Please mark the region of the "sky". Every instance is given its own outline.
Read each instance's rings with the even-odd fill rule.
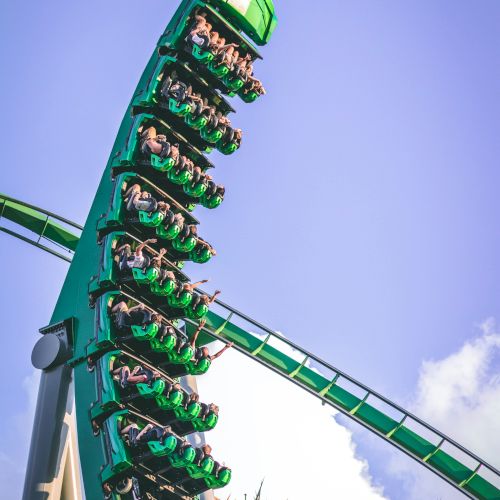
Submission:
[[[271,43],[261,50],[264,60],[254,67],[269,93],[251,105],[232,100],[237,113],[231,121],[245,131],[241,149],[229,158],[212,152],[216,180],[226,185],[226,200],[217,211],[197,211],[202,235],[216,247],[218,256],[204,266],[187,269],[193,279],[211,278],[207,290],[222,289],[221,299],[255,318],[417,414],[499,466],[498,418],[500,359],[496,320],[500,320],[498,256],[500,252],[499,213],[500,39],[500,4],[496,0],[312,1],[307,3],[275,0],[279,22]],[[1,126],[1,191],[83,223],[129,100],[157,40],[178,3],[155,0],[142,4],[125,0],[74,2],[26,2],[0,2]],[[328,462],[323,480],[313,481],[326,498],[455,499],[461,496],[364,431],[269,374],[231,354],[215,365],[199,386],[223,408],[220,424],[211,437],[228,463],[247,464],[238,443],[257,428],[269,440],[246,458],[266,465],[236,478],[226,494],[238,499],[256,489],[265,473],[268,499],[303,500],[303,478],[293,472],[297,461],[288,445],[300,429],[302,457],[312,454]],[[39,329],[48,322],[68,265],[6,235],[0,235],[0,257],[2,265],[3,368],[10,375],[1,379],[0,419],[5,423],[0,444],[0,476],[11,484],[14,499],[22,486],[37,380],[29,359]],[[260,408],[245,425],[237,426],[230,416],[244,408],[234,394]],[[278,417],[284,406],[295,409],[303,401],[303,409],[285,424]],[[263,450],[275,447],[284,449],[280,461],[262,459]],[[254,385],[281,396],[259,402]],[[358,489],[357,497],[344,492],[345,481]],[[242,375],[235,387],[234,371]]]

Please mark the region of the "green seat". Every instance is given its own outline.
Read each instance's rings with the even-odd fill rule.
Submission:
[[[170,295],[175,290],[176,284],[175,280],[167,279],[161,285],[157,282],[151,283],[150,288],[151,292],[155,294],[155,295],[166,296]]]
[[[157,211],[150,214],[150,213],[143,211],[139,211],[139,222],[143,225],[147,227],[156,227],[162,222],[164,218],[164,213]]]
[[[183,309],[187,307],[191,302],[193,297],[192,293],[187,291],[183,291],[178,297],[177,294],[172,294],[167,297],[167,300],[170,307]]]
[[[147,443],[150,450],[152,454],[159,457],[169,455],[174,452],[178,442],[176,436],[168,436],[165,440],[163,444],[159,441],[150,441]]]
[[[150,345],[153,351],[158,352],[164,352],[166,353],[172,351],[175,346],[177,339],[175,335],[169,335],[164,337],[162,341],[156,338],[150,339]]]
[[[230,91],[235,92],[236,92],[242,88],[244,84],[244,80],[238,77],[232,77],[231,75],[227,75],[222,79],[224,84]]]
[[[193,427],[196,431],[200,432],[204,432],[214,429],[218,421],[218,415],[212,412],[206,416],[205,420],[198,418],[192,422]]]
[[[200,204],[206,208],[211,209],[217,208],[222,203],[223,199],[223,197],[219,195],[215,195],[208,198],[204,195],[200,198]]]
[[[157,379],[150,385],[142,383],[137,384],[137,389],[139,394],[144,398],[149,399],[154,398],[162,394],[165,388],[165,381],[162,379]]]
[[[201,137],[206,141],[213,144],[217,143],[221,139],[223,135],[223,131],[217,128],[215,129],[210,130],[206,128],[205,128],[200,131],[200,133]]]
[[[214,467],[214,460],[210,457],[206,457],[202,460],[200,465],[194,464],[187,466],[187,470],[189,475],[194,479],[201,479],[209,477]]]
[[[167,352],[167,357],[170,363],[177,364],[186,364],[192,358],[194,354],[194,350],[190,345],[186,345],[178,352],[174,350],[168,353]]]
[[[207,189],[208,186],[206,182],[201,181],[196,184],[193,187],[190,182],[183,185],[183,190],[186,195],[193,197],[198,198],[204,194]]]
[[[186,368],[189,374],[194,375],[201,375],[206,373],[210,367],[211,365],[211,360],[207,358],[203,358],[196,363],[192,361],[191,360],[187,363]]]
[[[208,305],[207,305],[203,303],[199,303],[193,310],[193,308],[189,308],[185,310],[186,316],[190,318],[190,319],[197,320],[202,319],[208,313],[209,309]]]
[[[189,253],[189,259],[193,262],[202,264],[208,262],[212,257],[212,253],[208,248],[204,246],[202,250],[198,252],[195,249],[190,252]]]
[[[172,245],[174,249],[180,252],[187,253],[191,251],[195,248],[197,242],[197,238],[194,236],[188,236],[188,237],[183,240],[185,241],[181,241],[180,238],[175,238],[177,239],[172,240]]]
[[[204,479],[208,487],[212,489],[225,487],[230,482],[232,473],[230,468],[225,468],[220,471],[217,478],[213,473]]]
[[[188,405],[187,409],[183,406],[178,407],[173,411],[178,419],[184,421],[192,421],[198,417],[202,409],[200,404],[194,402]]]
[[[155,398],[157,406],[164,410],[169,410],[174,409],[181,405],[183,401],[184,396],[182,391],[172,391],[169,396],[164,395],[160,395]]]
[[[199,115],[198,117],[194,117],[190,114],[185,116],[185,121],[187,125],[196,130],[200,130],[207,125],[208,121],[207,117],[203,115]]]
[[[214,75],[219,78],[223,78],[225,76],[229,73],[230,69],[227,65],[223,64],[216,66],[212,60],[207,66],[210,72]]]
[[[191,171],[187,170],[180,170],[176,173],[176,169],[172,169],[168,172],[167,176],[170,181],[175,184],[179,185],[183,185],[191,181],[193,174]]]
[[[244,93],[243,89],[239,89],[241,90],[237,93],[244,102],[249,103],[254,102],[259,96],[258,92],[253,91],[247,92],[249,93]]]
[[[214,57],[213,53],[210,52],[203,49],[197,45],[193,44],[192,52],[191,52],[194,58],[203,63],[206,64],[212,61]]]
[[[172,158],[168,157],[162,160],[160,157],[154,154],[151,154],[150,160],[151,162],[151,166],[155,169],[161,172],[167,172],[173,168],[175,164],[175,160]]]
[[[174,99],[170,98],[169,101],[169,110],[174,114],[178,116],[185,116],[191,112],[191,108],[190,104],[186,103],[179,103]]]
[[[153,283],[159,278],[159,273],[158,269],[151,267],[152,268],[144,269],[136,268],[132,268],[132,274],[135,281],[139,284],[146,284]]]
[[[196,453],[193,447],[188,446],[183,449],[181,453],[175,452],[168,457],[170,462],[173,467],[179,468],[183,468],[193,463],[194,459],[195,459]]]
[[[172,240],[178,236],[181,230],[180,226],[176,224],[172,224],[167,227],[161,225],[156,227],[156,235],[160,238],[170,240]]]
[[[233,141],[232,141],[222,145],[218,145],[217,148],[220,152],[226,155],[232,154],[233,153],[239,148],[239,144]]]
[[[138,340],[148,340],[152,339],[157,335],[159,328],[156,323],[151,323],[146,326],[132,325],[131,329],[133,337]]]

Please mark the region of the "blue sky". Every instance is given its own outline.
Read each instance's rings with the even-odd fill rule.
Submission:
[[[210,287],[223,290],[222,298],[403,405],[417,402],[426,360],[444,360],[484,333],[479,327],[489,317],[500,318],[498,256],[500,252],[499,214],[500,38],[500,5],[496,0],[345,1],[276,2],[279,24],[271,44],[262,49],[264,60],[255,66],[269,93],[251,106],[236,101],[233,122],[244,130],[244,144],[236,154],[227,158],[214,152],[215,177],[227,186],[227,198],[219,211],[199,212],[203,234],[218,250],[217,259],[190,272],[193,279],[211,278]],[[80,222],[84,221],[125,109],[155,43],[178,3],[155,0],[142,4],[119,0],[76,2],[24,2],[0,4],[0,43],[2,122],[2,191]],[[22,419],[28,403],[23,386],[33,387],[29,356],[39,328],[47,323],[68,266],[15,240],[1,236],[2,300],[5,351],[4,370],[15,378],[0,381],[5,404],[0,407],[0,419],[29,437],[30,423]],[[391,499],[405,498],[406,485],[379,462],[386,450],[354,431],[359,455],[367,460],[374,479]],[[26,446],[16,448],[17,436],[7,434],[0,449],[0,460],[8,461],[17,482],[21,480]],[[492,375],[500,373],[496,350],[487,364]]]

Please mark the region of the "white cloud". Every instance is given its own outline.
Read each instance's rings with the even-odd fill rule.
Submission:
[[[366,461],[357,458],[351,432],[334,421],[335,412],[331,407],[323,406],[318,399],[234,350],[230,350],[215,362],[207,374],[197,379],[202,400],[216,402],[221,408],[219,425],[205,436],[213,448],[215,457],[226,461],[233,470],[233,478],[229,486],[215,494],[222,499],[243,500],[246,492],[250,500],[264,478],[263,500],[301,500],[319,498],[331,498],[365,500],[384,499],[382,488],[372,484]]]
[[[493,465],[500,468],[500,417],[500,369],[494,366],[495,359],[500,359],[500,334],[495,333],[495,323],[490,319],[481,325],[482,335],[466,343],[456,352],[441,360],[435,361],[425,361],[422,365],[415,399],[412,405],[421,417],[438,428],[446,429],[446,433]]]
[[[491,318],[480,325],[480,336],[466,342],[459,350],[440,360],[423,361],[421,368],[416,392],[409,409],[418,416],[494,466],[500,468],[500,376],[500,335],[496,330],[495,322]],[[399,455],[394,454],[389,466],[390,473],[395,474],[402,478],[408,493],[408,500],[420,500],[424,498],[438,498],[442,500],[461,499],[462,495],[448,486],[440,479],[432,476],[419,465],[414,465],[400,459]]]

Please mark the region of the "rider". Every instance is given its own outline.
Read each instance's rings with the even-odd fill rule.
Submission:
[[[133,253],[130,244],[125,244],[116,249],[115,253],[119,255],[119,268],[121,271],[130,270],[133,268],[143,269],[154,261],[156,264],[159,258],[161,263],[161,258],[165,252],[164,248],[160,250],[160,255],[150,259],[143,254],[143,249],[150,243],[156,243],[157,239],[151,238],[153,239],[148,239],[138,245]]]
[[[234,345],[232,341],[224,346],[224,347],[214,354],[210,355],[208,347],[196,347],[196,341],[200,332],[203,328],[206,323],[206,320],[202,320],[193,335],[189,342],[189,343],[193,349],[194,353],[190,361],[194,361],[196,363],[203,359],[207,359],[210,361],[212,361],[219,357],[228,349]]]
[[[151,385],[153,381],[160,377],[159,373],[148,368],[140,365],[136,365],[131,371],[128,365],[123,366],[113,370],[113,375],[120,375],[120,387],[125,388],[128,384],[135,385],[142,383]]]
[[[127,210],[131,211],[135,210],[140,211],[144,211],[150,213],[160,210],[166,210],[166,203],[162,201],[157,201],[148,191],[142,191],[139,184],[134,184],[125,192],[124,198],[127,204]]]
[[[150,322],[151,314],[149,310],[145,308],[144,304],[141,303],[135,306],[129,308],[127,304],[124,300],[121,300],[112,307],[111,311],[115,318],[115,323],[119,329],[124,328],[134,325],[141,325]]]

